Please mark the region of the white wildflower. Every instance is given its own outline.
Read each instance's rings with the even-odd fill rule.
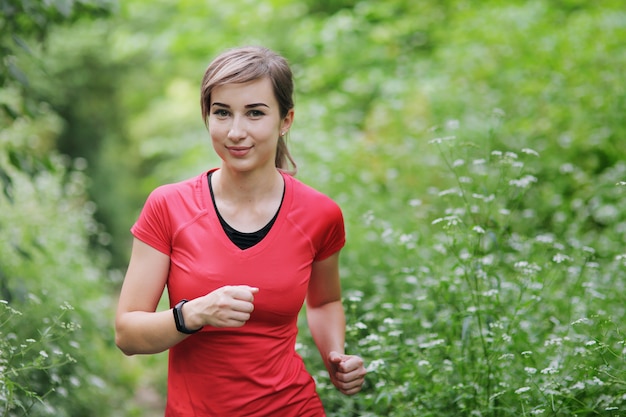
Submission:
[[[380,342],[381,339],[379,335],[375,334],[368,334],[362,341],[365,343]]]
[[[367,371],[370,372],[375,372],[380,368],[384,366],[385,364],[384,360],[380,359],[374,359],[367,367]]]
[[[559,254],[554,255],[552,259],[555,263],[559,264],[565,261],[570,261],[573,259],[567,255],[561,253],[557,253]]]
[[[582,246],[583,252],[591,253],[592,254],[596,253],[596,251],[595,249],[588,246]]]
[[[457,119],[450,119],[445,122],[446,129],[447,128],[451,130],[455,130],[459,128],[460,126],[460,121]]]
[[[535,239],[537,242],[549,244],[554,242],[554,236],[551,234],[542,234],[537,236],[536,237]]]
[[[530,367],[525,367],[524,369],[526,373],[530,374],[528,375],[532,375],[536,374],[537,370],[536,368]]]
[[[407,275],[409,276],[405,277],[405,282],[409,284],[414,284],[414,285],[418,283],[418,280],[416,276],[412,275]]]
[[[452,164],[453,167],[456,167],[461,166],[465,164],[465,161],[462,159],[456,159]]]
[[[523,153],[536,156],[539,156],[539,153],[536,151],[532,149],[528,148],[524,148],[520,151]]]
[[[445,343],[445,340],[443,339],[436,339],[431,341],[419,344],[419,347],[423,349],[426,349],[441,345]]]
[[[410,244],[416,241],[416,239],[414,235],[410,234],[402,234],[399,239],[400,243],[406,245]]]
[[[522,387],[516,390],[515,393],[517,394],[521,394],[531,390],[531,388],[526,386],[527,387]]]
[[[561,346],[563,341],[563,339],[559,337],[554,337],[549,339],[544,342],[544,346]]]
[[[480,234],[484,234],[485,232],[485,231],[482,227],[478,226],[474,226],[472,230],[477,233]]]
[[[450,189],[444,190],[439,192],[438,195],[439,196],[443,196],[451,194],[461,195],[461,193],[459,189],[457,188],[452,188]]]
[[[590,385],[604,386],[604,382],[597,377],[595,376],[590,380],[585,381]]]
[[[429,141],[428,143],[431,144],[440,144],[444,142],[445,141],[450,141],[456,139],[456,136],[447,136],[445,137],[435,138]]]
[[[523,274],[528,275],[534,274],[540,272],[542,268],[539,265],[525,261],[519,261],[514,264],[514,267],[522,272]]]
[[[493,255],[491,254],[489,254],[480,259],[480,262],[484,265],[493,265],[495,259]]]
[[[531,175],[527,175],[523,177],[518,179],[514,179],[509,181],[509,185],[515,186],[521,188],[528,188],[532,183],[536,183],[537,182],[537,178]]]
[[[460,218],[457,216],[445,216],[447,217],[435,219],[432,223],[433,225],[439,223],[443,221],[447,221],[447,226],[455,226],[460,222]]]
[[[66,301],[59,307],[63,310],[74,310],[73,306]]]

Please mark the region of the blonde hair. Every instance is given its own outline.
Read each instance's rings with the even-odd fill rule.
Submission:
[[[289,110],[294,109],[293,92],[293,76],[287,60],[273,51],[264,47],[246,46],[225,51],[214,59],[206,69],[201,86],[201,109],[204,122],[208,129],[209,114],[210,110],[211,93],[215,87],[231,83],[243,83],[267,77],[272,83],[274,94],[278,102],[281,119],[287,116]],[[293,175],[297,172],[297,166],[289,151],[284,136],[279,136],[276,153],[275,163],[276,167]],[[291,171],[289,165],[293,166]]]

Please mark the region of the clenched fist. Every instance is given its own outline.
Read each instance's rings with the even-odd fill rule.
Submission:
[[[244,285],[238,286],[227,286],[221,287],[203,296],[187,302],[183,307],[183,312],[186,322],[190,328],[199,328],[207,325],[215,327],[242,327],[249,319],[251,314],[254,309],[254,296],[260,289]]]

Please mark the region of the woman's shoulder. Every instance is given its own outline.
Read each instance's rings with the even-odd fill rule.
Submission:
[[[189,213],[194,216],[197,212],[205,210],[205,205],[202,184],[206,184],[206,173],[204,173],[181,181],[161,185],[155,188],[148,196],[146,202],[145,207],[153,207],[153,209],[163,212],[176,212],[182,215],[182,213]]]
[[[168,200],[174,198],[181,197],[185,197],[198,191],[203,178],[206,180],[206,172],[193,177],[176,182],[168,183],[160,185],[153,189],[149,196],[152,198]]]
[[[286,181],[288,181],[292,189],[294,203],[310,208],[314,207],[317,212],[331,211],[341,211],[339,206],[331,197],[311,186],[289,175],[285,175]]]

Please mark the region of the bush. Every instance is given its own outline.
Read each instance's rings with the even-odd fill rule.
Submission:
[[[41,160],[32,155],[30,159],[24,159],[22,150],[16,142],[5,142],[7,152],[0,153],[0,172],[7,180],[0,201],[0,229],[4,238],[0,241],[0,291],[3,309],[0,330],[4,346],[0,350],[2,373],[1,395],[7,402],[2,405],[8,416],[64,416],[79,415],[102,416],[114,415],[125,405],[118,400],[128,395],[122,391],[131,381],[120,367],[110,367],[106,364],[119,354],[115,348],[111,323],[113,315],[110,302],[111,280],[106,269],[107,255],[94,250],[89,241],[105,237],[93,219],[94,205],[86,199],[85,185],[87,180],[80,170],[81,162],[76,160],[73,171],[67,171],[67,160],[52,154]],[[4,132],[4,139],[14,139],[29,130],[53,129],[52,125],[47,126],[43,117],[37,124],[25,117]]]
[[[429,189],[430,203],[423,206],[417,198],[410,200],[407,212],[412,212],[413,226],[408,225],[405,217],[382,212],[369,211],[351,227],[359,232],[351,250],[370,254],[356,266],[349,257],[344,268],[347,291],[345,300],[350,322],[347,343],[348,351],[364,355],[370,372],[366,389],[355,399],[343,399],[327,380],[312,350],[303,351],[313,369],[319,369],[320,390],[331,416],[428,416],[611,415],[624,407],[623,391],[626,380],[622,297],[626,275],[623,248],[624,216],[611,209],[626,204],[626,192],[620,179],[626,178],[626,165],[620,164],[599,179],[592,191],[597,212],[561,211],[567,230],[559,236],[543,228],[531,206],[550,204],[541,198],[541,155],[533,149],[489,149],[499,131],[491,129],[482,141],[466,140],[461,131],[440,131],[444,136],[430,140],[430,146],[440,154],[440,166],[447,167],[448,178],[442,175],[441,187]],[[601,212],[608,228],[581,234],[580,226]],[[431,226],[421,226],[426,217]]]

